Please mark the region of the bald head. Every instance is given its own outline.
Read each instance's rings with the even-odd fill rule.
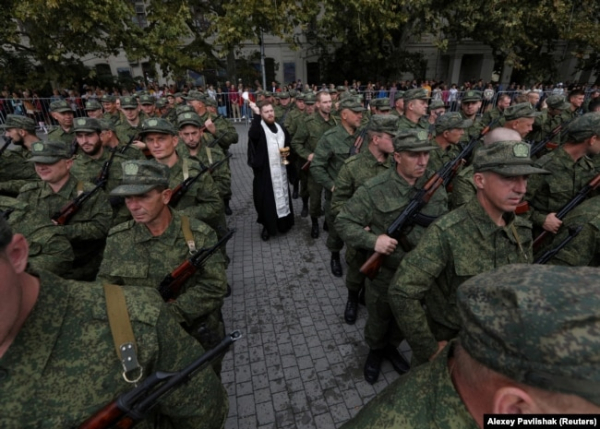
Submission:
[[[484,146],[486,146],[499,141],[521,141],[522,139],[520,133],[512,129],[501,127],[492,130],[486,134],[483,138],[483,142]]]

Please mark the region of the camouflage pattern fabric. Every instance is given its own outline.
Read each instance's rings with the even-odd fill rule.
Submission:
[[[233,124],[221,116],[212,115],[207,112],[200,118],[203,125],[210,117],[216,128],[216,134],[212,135],[207,129],[204,134],[208,140],[208,143],[218,139],[217,147],[220,147],[224,154],[227,155],[230,145],[238,143],[239,136]]]
[[[48,140],[57,140],[62,141],[70,146],[71,146],[76,136],[75,133],[74,128],[72,128],[67,132],[59,126],[53,130],[49,132],[47,136]]]
[[[35,171],[33,163],[27,162],[31,157],[31,153],[23,147],[15,150],[6,149],[0,158],[0,191],[14,196],[17,195],[21,187],[29,183],[40,180]]]
[[[37,303],[20,332],[0,361],[2,377],[0,427],[8,429],[34,427],[42,429],[75,427],[119,395],[130,390],[133,386],[125,382],[121,374],[123,370],[115,351],[113,339],[109,326],[103,289],[98,285],[67,281],[43,271],[40,275],[41,286]],[[124,291],[138,349],[138,358],[146,376],[156,371],[173,371],[181,369],[203,354],[204,349],[183,331],[157,295],[141,288],[127,287]],[[213,371],[205,369],[197,374],[187,383],[165,398],[147,421],[140,424],[140,428],[222,428],[228,413],[227,395]]]

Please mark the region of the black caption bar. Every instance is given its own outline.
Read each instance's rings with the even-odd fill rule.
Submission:
[[[577,429],[597,428],[600,421],[600,414],[569,414],[537,415],[516,415],[484,414],[484,429],[517,428],[526,428],[530,429],[545,428],[579,428]]]

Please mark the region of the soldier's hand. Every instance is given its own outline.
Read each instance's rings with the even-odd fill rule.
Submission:
[[[436,352],[431,356],[430,355],[429,361],[430,361],[434,360],[436,356],[440,353],[447,344],[449,342],[445,341],[439,341],[438,344],[438,348]]]
[[[542,226],[544,230],[548,231],[554,234],[556,234],[558,231],[563,222],[556,217],[556,213],[551,213],[547,215],[545,220]]]
[[[379,235],[376,241],[374,250],[378,253],[386,255],[389,255],[396,249],[398,242],[394,239],[385,234],[381,234],[383,235]]]
[[[356,149],[357,154],[359,152],[364,140],[361,135],[355,140],[354,146]]]
[[[210,118],[209,118],[205,121],[204,125],[207,131],[214,135],[216,132],[216,128],[214,124]]]
[[[314,155],[314,153],[312,153],[308,156],[307,160],[310,162],[312,162]]]
[[[138,140],[134,140],[132,143],[133,146],[141,150],[146,149],[146,144],[143,142]]]

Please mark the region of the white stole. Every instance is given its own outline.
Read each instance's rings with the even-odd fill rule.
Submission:
[[[261,120],[261,125],[265,133],[273,191],[278,218],[284,217],[290,214],[289,201],[289,192],[286,166],[282,164],[282,158],[279,149],[285,147],[285,133],[279,124],[274,124],[277,128],[277,133],[273,133],[264,121],[265,120]]]

